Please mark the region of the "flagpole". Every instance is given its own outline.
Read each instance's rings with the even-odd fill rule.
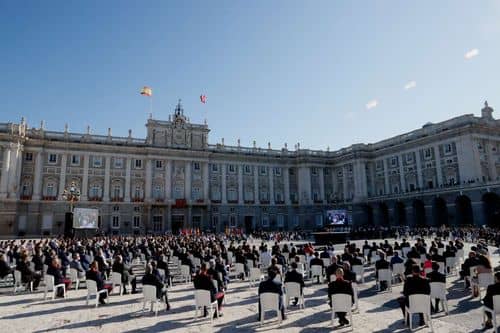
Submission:
[[[152,118],[153,110],[153,96],[150,96],[150,114]]]

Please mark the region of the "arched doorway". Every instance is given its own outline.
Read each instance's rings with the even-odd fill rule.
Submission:
[[[366,204],[362,206],[362,210],[364,219],[363,220],[365,224],[370,225],[374,225],[374,222],[373,209],[370,205]]]
[[[388,226],[390,225],[389,216],[389,211],[388,206],[384,203],[380,203],[378,206],[379,215],[378,218],[379,224],[382,226]]]
[[[465,195],[461,195],[456,198],[455,203],[455,217],[456,225],[474,225],[472,208],[470,198]]]
[[[432,207],[433,223],[434,226],[440,226],[445,225],[446,227],[449,223],[448,222],[448,210],[446,201],[442,198],[438,197],[434,199]]]
[[[482,197],[484,216],[485,220],[484,221],[488,226],[492,227],[496,227],[500,226],[500,197],[496,194],[492,192],[487,192]]]
[[[403,202],[398,201],[398,202],[395,203],[394,210],[394,216],[395,224],[399,226],[407,225],[406,224],[406,210],[405,206]]]
[[[425,209],[425,205],[423,201],[421,200],[414,200],[413,205],[414,220],[415,226],[420,227],[424,227],[427,225],[426,218]]]

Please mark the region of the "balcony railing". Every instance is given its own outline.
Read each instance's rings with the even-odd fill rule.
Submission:
[[[21,195],[20,198],[20,200],[24,200],[27,201],[32,200],[32,195]]]
[[[134,197],[136,198],[132,198],[132,202],[144,202],[144,198]]]
[[[102,201],[102,197],[89,197],[89,199],[87,200],[94,202],[100,202]]]
[[[55,201],[57,200],[57,196],[42,196],[42,200],[45,201]]]
[[[111,198],[111,202],[123,202],[124,200],[124,198],[122,197],[113,197],[115,198]]]

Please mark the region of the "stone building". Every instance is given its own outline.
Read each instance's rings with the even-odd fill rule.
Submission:
[[[63,191],[73,183],[81,190],[81,199],[75,206],[99,209],[99,226],[102,232],[113,233],[177,232],[181,228],[215,229],[221,232],[227,228],[258,229],[313,229],[323,225],[326,209],[343,208],[349,211],[351,223],[384,225],[500,224],[500,121],[493,118],[493,110],[486,102],[480,118],[469,114],[434,124],[428,123],[419,129],[374,144],[357,144],[335,151],[316,151],[301,148],[297,143],[292,151],[285,145],[282,149],[259,148],[254,141],[253,147],[229,146],[224,143],[208,144],[208,124],[191,124],[179,102],[168,121],[147,119],[147,138],[121,137],[112,136],[110,128],[107,135],[92,135],[88,127],[86,133],[70,133],[66,125],[64,132],[47,131],[42,123],[39,128],[29,128],[26,122],[0,124],[0,235],[33,235],[61,233],[64,227],[65,214],[71,207],[62,197]]]

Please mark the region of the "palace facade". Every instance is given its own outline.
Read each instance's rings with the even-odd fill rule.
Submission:
[[[29,128],[26,122],[0,124],[0,236],[61,234],[64,228],[65,214],[71,206],[61,195],[73,182],[81,192],[80,200],[74,206],[99,209],[99,227],[103,232],[133,234],[175,232],[182,228],[215,229],[222,232],[227,228],[289,230],[297,228],[314,229],[323,225],[327,209],[338,208],[347,209],[353,225],[422,225],[500,224],[500,121],[493,118],[493,110],[486,102],[480,117],[469,114],[434,124],[429,123],[414,131],[372,144],[357,144],[335,151],[317,151],[304,149],[297,143],[292,151],[286,145],[280,149],[256,147],[233,146],[222,143],[208,144],[209,130],[207,124],[191,124],[179,102],[168,121],[148,119],[146,138],[120,137],[112,136],[110,128],[107,135],[72,133],[67,128],[62,132],[47,131],[42,123],[39,128]]]

